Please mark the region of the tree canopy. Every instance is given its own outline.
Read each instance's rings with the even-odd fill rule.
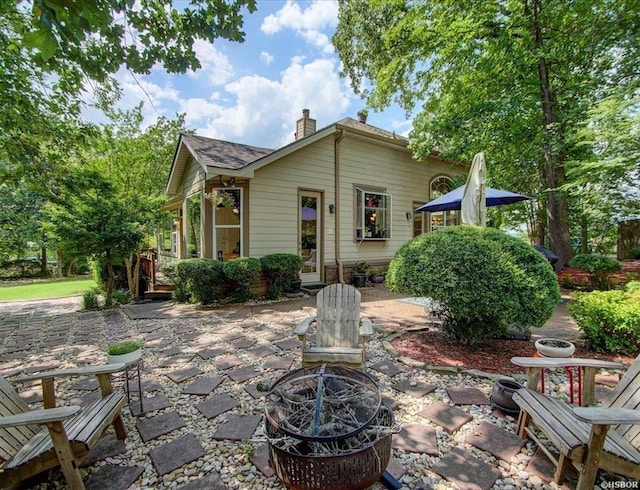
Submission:
[[[488,155],[489,178],[493,183],[538,197],[540,206],[537,218],[539,238],[548,235],[551,247],[560,256],[559,267],[571,258],[566,163],[592,160],[594,141],[588,146],[576,144],[575,133],[590,119],[589,110],[599,101],[615,92],[631,96],[638,93],[639,79],[637,70],[640,46],[640,2],[636,0],[580,0],[569,2],[558,0],[509,0],[494,2],[346,0],[340,3],[339,24],[333,41],[354,89],[365,96],[369,106],[378,110],[396,101],[408,112],[417,111],[411,136],[415,155],[421,158],[437,147],[445,157],[469,162],[476,152],[483,151]]]

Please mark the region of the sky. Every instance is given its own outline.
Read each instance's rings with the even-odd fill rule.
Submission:
[[[150,75],[134,75],[123,69],[116,75],[123,88],[123,96],[119,103],[121,109],[130,109],[144,101],[145,124],[151,124],[160,116],[172,118],[177,113],[186,113],[186,126],[202,136],[275,149],[293,141],[296,121],[302,116],[302,109],[308,108],[319,129],[346,117],[357,118],[357,112],[365,107],[365,102],[352,91],[347,80],[340,77],[340,61],[331,43],[331,38],[337,26],[338,6],[334,0],[301,1],[258,0],[257,10],[252,14],[244,13],[245,42],[240,44],[217,39],[214,44],[196,41],[196,51],[203,68],[180,75],[168,74],[159,66],[153,69]],[[382,112],[369,111],[368,123],[404,135],[410,131],[411,123],[400,108],[394,106]],[[105,122],[104,116],[95,109],[85,109],[83,118],[93,122]]]

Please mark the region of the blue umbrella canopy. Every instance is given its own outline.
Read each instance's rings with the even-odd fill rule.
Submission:
[[[435,212],[451,210],[460,210],[465,186],[463,185],[438,198],[427,203],[417,208],[415,212]],[[485,188],[486,202],[486,206],[493,206],[509,204],[531,199],[530,197],[508,191],[487,187]]]

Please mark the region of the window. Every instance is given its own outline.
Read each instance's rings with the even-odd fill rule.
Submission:
[[[457,225],[458,223],[458,211],[453,210],[449,211],[430,213],[430,231],[443,227]],[[446,176],[436,177],[431,183],[430,188],[430,200],[435,199],[451,191],[452,189],[452,179]]]
[[[391,196],[387,193],[356,188],[356,233],[355,235],[357,240],[386,240],[391,238]]]
[[[177,256],[177,229],[179,222],[179,214],[178,209],[174,211],[168,212],[163,214],[162,220],[158,227],[157,235],[158,251],[163,254]]]
[[[200,194],[196,194],[187,198],[186,234],[186,244],[187,248],[186,253],[186,258],[195,258],[200,257],[201,245],[201,198]]]
[[[214,189],[212,193],[212,201],[214,204],[214,250],[216,250],[216,258],[221,261],[225,261],[242,256],[242,189],[238,188],[223,188],[221,189]]]
[[[417,202],[413,202],[413,208],[414,210],[412,218],[413,228],[413,237],[416,237],[423,233],[423,219],[425,213],[419,212],[414,211],[424,203]]]

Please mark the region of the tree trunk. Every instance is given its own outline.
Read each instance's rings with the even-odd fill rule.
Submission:
[[[44,278],[48,277],[47,250],[45,245],[43,244],[41,248],[41,269],[40,274],[42,278]]]
[[[133,276],[133,280],[134,288],[133,297],[138,300],[140,295],[139,286],[140,271],[141,263],[141,254],[140,250],[136,250],[136,262],[134,267]]]
[[[57,249],[57,277],[63,277],[64,271],[64,254],[62,250],[61,249]]]
[[[569,221],[568,202],[565,194],[557,189],[566,181],[563,165],[563,156],[559,148],[561,148],[562,136],[556,127],[555,106],[554,96],[550,85],[547,60],[544,56],[540,56],[537,63],[543,116],[544,164],[544,176],[548,194],[547,201],[547,217],[550,247],[559,258],[555,266],[557,270],[561,270],[572,257],[572,253],[569,232]],[[535,49],[543,53],[543,36],[540,21],[540,16],[542,8],[542,0],[533,0],[533,10]]]

